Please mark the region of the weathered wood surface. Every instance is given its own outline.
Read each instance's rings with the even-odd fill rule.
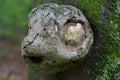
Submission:
[[[51,76],[57,77],[56,74],[62,75],[64,74],[58,74],[61,72],[64,72],[73,67],[80,65],[83,59],[84,59],[92,45],[93,41],[93,33],[91,29],[91,27],[88,21],[80,10],[75,7],[68,5],[59,5],[51,3],[48,4],[45,4],[33,9],[29,16],[29,32],[27,36],[24,40],[22,44],[22,54],[25,59],[29,65],[30,67],[35,68],[32,70],[38,70],[38,74],[37,72],[33,73],[38,76],[41,76],[43,80],[45,79],[46,80],[46,76]],[[62,79],[56,78],[54,80],[60,80]],[[65,77],[63,78],[67,80]],[[36,78],[36,80],[40,80],[38,79]],[[46,75],[45,76],[45,77],[42,76]]]

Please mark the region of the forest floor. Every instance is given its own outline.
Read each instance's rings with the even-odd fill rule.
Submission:
[[[3,54],[2,56],[0,55],[0,80],[25,80],[26,78],[26,67],[25,62],[22,57],[21,54],[20,50],[20,46],[14,45],[9,42],[10,41],[5,41],[0,39],[0,54]],[[7,56],[3,56],[3,55],[7,54]]]

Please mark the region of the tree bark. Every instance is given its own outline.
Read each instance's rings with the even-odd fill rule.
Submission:
[[[35,71],[29,67],[28,72],[28,80],[35,80],[33,79],[40,80],[38,79],[43,80],[93,80],[97,79],[100,80],[103,78],[99,78],[97,77],[105,72],[103,72],[101,71],[105,65],[104,63],[105,63],[109,62],[107,57],[110,56],[114,55],[113,54],[113,52],[115,56],[120,56],[119,53],[120,55],[119,49],[120,51],[120,45],[119,47],[120,42],[119,39],[120,35],[118,35],[116,34],[120,32],[120,27],[117,26],[120,26],[119,13],[118,15],[115,11],[116,8],[115,3],[119,0],[113,0],[115,1],[109,0],[100,0],[102,1],[96,0],[68,0],[64,1],[60,0],[50,0],[46,1],[41,0],[41,3],[39,4],[42,4],[50,2],[54,2],[60,4],[69,4],[73,5],[82,10],[82,11],[89,21],[92,26],[93,34],[94,32],[94,45],[93,43],[92,49],[89,53],[86,59],[85,58],[85,62],[81,65],[79,61],[75,61],[78,65],[71,67],[65,71],[61,72],[57,74],[48,76],[44,75],[43,75],[36,70],[37,71]],[[116,79],[114,75],[113,73],[110,73],[111,74],[113,75],[112,78],[109,74],[109,73],[106,73],[109,78],[106,77],[104,78],[112,80]],[[39,79],[42,77],[44,79]]]

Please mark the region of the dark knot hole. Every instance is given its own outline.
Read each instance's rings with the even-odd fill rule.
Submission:
[[[44,31],[46,31],[46,28],[43,28]]]
[[[43,60],[43,56],[24,56],[25,59],[30,61],[34,63],[41,63]]]

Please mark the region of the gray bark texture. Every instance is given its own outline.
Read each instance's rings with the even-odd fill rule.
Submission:
[[[72,72],[68,77],[68,73],[65,71],[71,71],[71,69],[74,73],[74,67],[75,69],[79,64],[79,66],[82,65],[82,62],[85,57],[87,54],[93,42],[93,33],[92,31],[89,23],[81,11],[75,7],[70,5],[59,5],[52,3],[48,3],[50,4],[45,4],[33,9],[30,14],[29,17],[29,24],[28,22],[29,28],[29,32],[27,36],[22,43],[22,54],[31,69],[33,69],[34,74],[32,79],[41,80],[69,80],[75,77]],[[64,75],[62,74],[60,73],[64,73]],[[75,72],[79,72],[77,71],[75,71]]]

